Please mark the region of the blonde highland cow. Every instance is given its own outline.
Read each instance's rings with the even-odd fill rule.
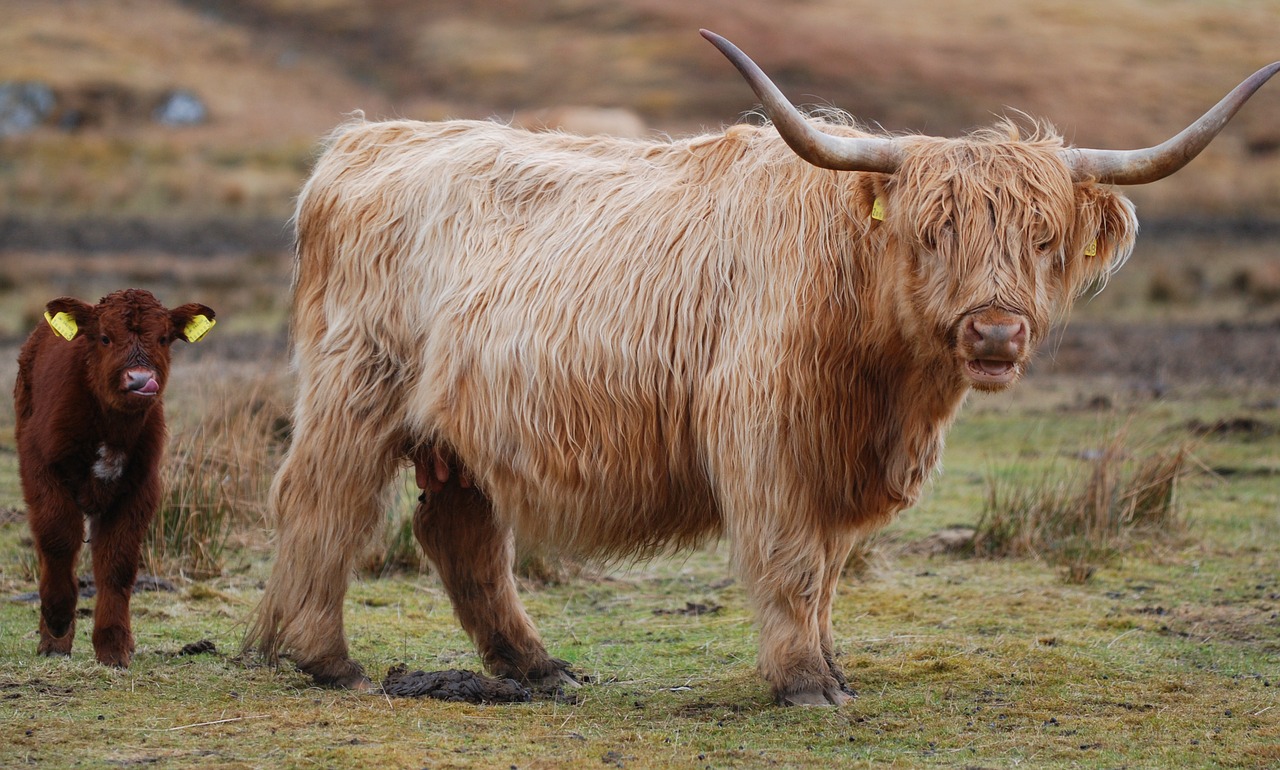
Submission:
[[[802,117],[748,58],[721,37],[704,33],[748,78],[773,122],[674,142],[535,134],[486,122],[353,122],[336,130],[298,202],[294,322],[298,389],[293,444],[272,488],[279,553],[247,644],[274,659],[284,653],[319,683],[368,688],[362,667],[350,658],[343,628],[343,602],[354,560],[376,528],[396,469],[412,460],[425,493],[414,530],[491,673],[537,684],[572,683],[564,664],[550,657],[518,599],[511,569],[516,539],[604,557],[639,557],[724,535],[759,619],[759,670],[781,704],[840,705],[851,696],[833,654],[832,601],[851,543],[913,503],[938,463],[947,429],[969,390],[999,391],[1015,383],[1052,321],[1084,287],[1109,275],[1130,253],[1137,227],[1131,204],[1106,184],[1140,184],[1168,176],[1195,156],[1280,63],[1261,70],[1180,135],[1153,149],[1119,152],[1069,148],[1046,126],[1024,139],[1008,124],[964,138],[888,137]]]

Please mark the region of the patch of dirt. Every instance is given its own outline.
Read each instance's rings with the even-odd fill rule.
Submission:
[[[528,702],[532,700],[531,692],[513,679],[496,679],[470,671],[453,669],[441,671],[427,672],[421,670],[409,672],[404,664],[390,668],[382,684],[382,690],[386,695],[398,697],[427,697],[450,702],[491,703]]]
[[[1224,322],[1203,323],[1183,322],[1153,322],[1129,323],[1073,321],[1051,335],[1030,368],[1030,376],[1052,376],[1102,374],[1133,379],[1158,394],[1166,389],[1169,383],[1233,383],[1238,382],[1273,383],[1280,381],[1280,323]]]
[[[172,583],[166,579],[146,574],[137,576],[133,590],[135,592],[158,591],[163,592],[176,592],[177,588]],[[80,598],[85,599],[96,596],[96,586],[94,577],[90,574],[78,577],[79,593]],[[30,592],[12,596],[9,601],[34,603],[39,601],[39,592]]]
[[[686,602],[685,607],[677,609],[657,609],[653,610],[653,615],[672,615],[695,616],[718,614],[724,607],[713,602],[705,603]]]
[[[1273,435],[1276,431],[1276,426],[1263,420],[1247,416],[1240,416],[1211,422],[1207,422],[1197,419],[1190,420],[1186,426],[1189,431],[1197,435],[1222,437],[1231,436],[1253,438],[1261,438]]]
[[[25,682],[9,681],[0,681],[0,690],[14,690],[30,688],[37,694],[61,696],[68,696],[75,693],[75,688],[51,684],[39,678],[35,678]]]
[[[0,506],[0,525],[22,521],[26,520],[26,509],[18,506]]]
[[[971,553],[976,532],[974,528],[966,526],[952,526],[938,531],[921,539],[906,545],[903,550],[905,554],[933,556],[962,553]]]
[[[1280,615],[1274,607],[1262,608],[1248,605],[1233,604],[1229,605],[1190,605],[1166,609],[1162,607],[1142,608],[1136,612],[1162,617],[1165,621],[1159,628],[1160,632],[1204,643],[1219,641],[1238,643],[1261,644],[1264,649],[1280,650],[1280,625],[1276,622]]]

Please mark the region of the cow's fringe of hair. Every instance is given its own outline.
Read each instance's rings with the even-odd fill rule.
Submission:
[[[293,334],[299,380],[293,445],[272,489],[279,541],[277,565],[247,641],[269,653],[293,649],[315,673],[347,657],[340,609],[352,563],[375,527],[391,476],[409,448],[445,445],[485,491],[497,517],[526,540],[624,559],[689,545],[725,531],[760,609],[762,670],[771,682],[788,681],[795,623],[827,623],[822,642],[829,648],[829,620],[796,620],[797,602],[826,606],[854,533],[880,525],[914,499],[938,461],[944,433],[968,386],[937,363],[951,351],[906,348],[907,340],[935,340],[970,296],[1025,311],[1036,325],[1129,251],[1133,234],[1131,206],[1105,189],[1072,183],[1056,152],[1062,142],[1051,130],[1010,142],[1011,125],[961,141],[908,137],[914,162],[893,177],[825,171],[799,161],[770,128],[749,126],[672,142],[530,133],[486,122],[353,122],[338,127],[299,200]],[[957,231],[956,200],[938,196],[961,174],[1010,226],[993,237]],[[928,279],[907,271],[922,238],[935,245],[932,257],[957,263]],[[1007,253],[1035,280],[1007,282],[982,261],[982,254]],[[868,216],[879,195],[900,206],[889,225]],[[1100,241],[1097,258],[1079,256],[1093,237]],[[856,136],[862,129],[832,124],[829,130]]]

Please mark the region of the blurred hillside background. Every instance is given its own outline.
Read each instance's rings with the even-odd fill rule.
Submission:
[[[489,118],[582,131],[680,135],[730,124],[755,105],[754,95],[727,62],[696,33],[703,26],[727,35],[757,60],[797,103],[834,105],[887,129],[954,136],[1016,109],[1051,122],[1075,145],[1128,149],[1158,143],[1183,128],[1256,68],[1280,58],[1280,3],[1273,0],[900,0],[890,3],[865,0],[434,0],[0,0],[0,337],[23,335],[51,295],[75,292],[89,299],[125,283],[175,288],[161,299],[222,301],[237,329],[279,324],[287,291],[288,216],[321,137],[353,110],[372,117]],[[1144,276],[1141,293],[1193,298],[1244,282],[1239,306],[1254,308],[1280,289],[1273,245],[1280,230],[1280,82],[1263,89],[1201,157],[1170,180],[1130,190],[1148,231],[1210,237],[1178,248],[1189,264],[1170,258],[1159,276]],[[1197,268],[1194,261],[1240,235],[1246,250],[1227,268]]]

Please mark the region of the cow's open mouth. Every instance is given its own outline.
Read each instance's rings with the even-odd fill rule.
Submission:
[[[1013,361],[990,359],[973,359],[966,362],[966,371],[970,378],[978,384],[983,385],[1003,385],[1011,383],[1019,373],[1019,366]]]

